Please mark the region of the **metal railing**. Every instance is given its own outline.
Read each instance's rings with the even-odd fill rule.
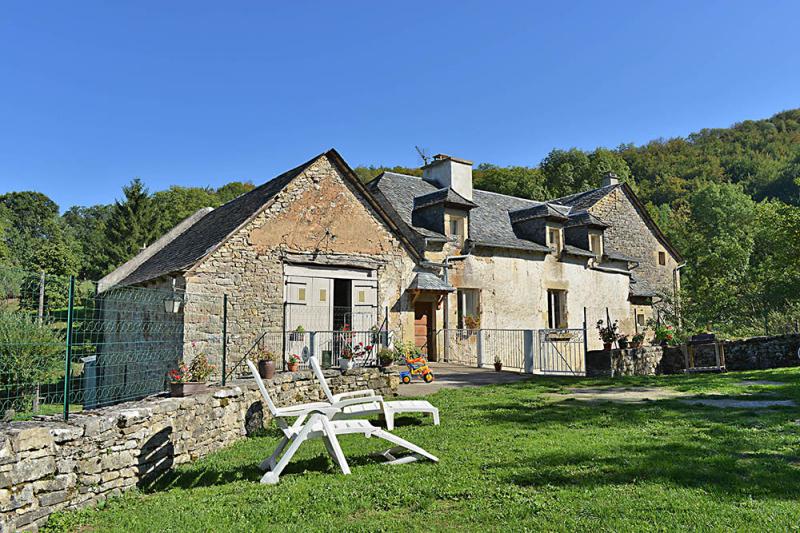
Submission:
[[[538,331],[538,347],[533,372],[538,373],[556,375],[569,375],[580,376],[585,375],[585,329],[544,329]]]

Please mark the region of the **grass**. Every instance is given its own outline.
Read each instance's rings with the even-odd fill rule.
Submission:
[[[800,405],[800,368],[754,372],[611,380],[539,378],[509,385],[442,391],[428,398],[442,410],[442,426],[432,428],[427,418],[403,417],[396,432],[441,457],[440,464],[422,462],[398,466],[382,466],[367,455],[380,448],[380,441],[349,436],[341,440],[354,474],[345,477],[335,470],[318,441],[303,446],[277,487],[260,485],[257,463],[271,452],[278,439],[275,433],[239,442],[228,449],[179,468],[151,486],[110,501],[103,508],[55,515],[45,528],[50,531],[265,531],[274,529],[296,531],[354,531],[655,530],[797,530],[800,523],[800,458],[798,450],[800,409],[785,407],[762,410],[723,409],[685,405],[676,400],[659,400],[636,405],[581,402],[552,396],[568,387],[629,386],[642,385],[673,388],[703,395],[742,395],[793,399]],[[787,385],[736,385],[743,379],[779,380]]]
[[[64,409],[63,403],[44,403],[40,405],[39,411],[35,413],[31,410],[15,413],[13,420],[18,421],[23,421],[32,420],[34,416],[49,416],[62,414]],[[70,404],[70,413],[78,413],[83,410],[83,406],[80,404]]]

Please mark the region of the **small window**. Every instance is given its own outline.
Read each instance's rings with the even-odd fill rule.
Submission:
[[[559,251],[562,249],[561,234],[561,230],[558,228],[548,228],[548,246],[553,249]]]
[[[589,235],[589,247],[591,252],[599,259],[602,255],[602,239],[600,235],[594,234]]]
[[[566,307],[566,299],[567,293],[563,290],[550,289],[548,292],[548,327],[552,329],[563,329],[568,327]]]
[[[465,220],[463,217],[455,216],[451,215],[448,222],[447,231],[447,235],[452,241],[460,243],[463,242],[465,234],[464,228]]]
[[[321,302],[325,302],[327,298],[327,290],[325,289],[320,289],[319,294],[319,301]]]
[[[659,265],[663,266],[666,265],[666,253],[663,251],[659,251],[658,254],[658,261]]]
[[[306,300],[306,289],[304,288],[298,288],[298,301],[303,302]]]
[[[642,313],[637,313],[636,317],[637,323],[638,325],[643,327],[647,325],[646,324],[645,315]]]
[[[363,290],[359,290],[358,293],[358,303],[362,303],[362,304],[366,302],[366,292]]]
[[[460,289],[457,291],[458,307],[458,329],[479,329],[480,325],[480,291],[477,289]]]

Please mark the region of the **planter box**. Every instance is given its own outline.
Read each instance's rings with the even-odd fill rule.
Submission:
[[[203,382],[188,382],[186,383],[170,383],[170,392],[172,397],[183,397],[202,392],[208,390],[208,384]]]

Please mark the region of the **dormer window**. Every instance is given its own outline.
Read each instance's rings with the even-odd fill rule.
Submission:
[[[595,256],[598,260],[602,257],[603,253],[603,244],[602,235],[597,233],[589,233],[589,249]]]
[[[548,226],[547,231],[547,246],[556,251],[559,252],[563,249],[563,245],[562,232],[561,228],[553,227]]]
[[[466,237],[466,224],[467,220],[465,216],[447,212],[446,231],[446,235],[449,240],[459,245],[463,244]]]

